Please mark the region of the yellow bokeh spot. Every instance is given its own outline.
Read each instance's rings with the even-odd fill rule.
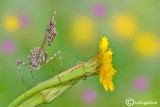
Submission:
[[[146,32],[144,33],[143,33],[139,35],[138,36],[134,42],[134,47],[136,51],[140,54],[144,56],[154,56],[158,51],[159,43],[158,45],[159,41],[158,43],[158,37],[156,37],[156,35],[152,33],[148,32],[149,33]]]
[[[90,17],[84,16],[79,16],[75,18],[74,18],[71,25],[71,39],[72,43],[74,43],[76,45],[82,46],[90,44],[92,41],[93,43],[94,38],[95,38],[94,36],[95,32],[94,34],[95,28],[94,22]]]
[[[18,18],[15,16],[9,16],[5,18],[4,21],[4,26],[7,31],[14,31],[18,29],[19,25]]]
[[[119,14],[115,16],[114,17],[111,24],[112,24],[112,27],[115,33],[119,36],[127,38],[128,37],[132,36],[135,32],[137,27],[137,23],[133,16],[132,16],[125,14]]]

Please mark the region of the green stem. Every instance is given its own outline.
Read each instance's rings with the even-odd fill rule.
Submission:
[[[26,100],[21,104],[17,107],[31,107],[41,104],[45,103],[49,103],[55,99],[69,88],[79,81],[79,79],[75,79],[74,81],[64,83],[57,86],[55,86],[51,88],[44,90],[39,93],[38,93],[30,98]]]
[[[58,75],[60,79],[60,81],[57,76],[55,76],[52,78],[48,80],[38,84],[38,85],[33,88],[29,90],[25,93],[20,96],[9,105],[8,107],[14,107],[18,105],[28,98],[31,99],[28,97],[31,97],[34,101],[35,98],[37,102],[42,102],[42,100],[43,99],[39,98],[40,97],[39,92],[44,91],[46,89],[53,87],[57,87],[62,85],[68,82],[70,82],[77,79],[81,79],[87,76],[97,75],[95,74],[97,74],[96,70],[97,66],[95,62],[96,61],[91,61],[93,62],[86,62],[82,64],[80,64],[74,67],[59,74]],[[34,97],[32,97],[30,96],[33,96],[34,94]],[[37,99],[38,96],[39,99]]]

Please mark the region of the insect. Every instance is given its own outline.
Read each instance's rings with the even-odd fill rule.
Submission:
[[[36,85],[32,72],[32,69],[39,70],[40,70],[41,66],[42,63],[46,63],[50,62],[54,71],[55,72],[56,72],[51,61],[55,56],[59,56],[60,57],[61,71],[62,73],[62,68],[61,55],[61,51],[59,51],[56,53],[51,57],[47,60],[47,57],[49,57],[47,52],[46,51],[44,55],[44,50],[47,39],[48,36],[48,46],[51,46],[54,38],[56,35],[57,34],[55,26],[56,23],[55,16],[56,11],[54,11],[53,16],[51,20],[48,25],[47,29],[43,43],[41,47],[34,47],[33,51],[32,49],[31,51],[31,55],[27,56],[30,58],[30,63],[28,64],[20,60],[16,60],[18,61],[16,62],[20,73],[21,75],[24,86],[25,92],[26,93],[25,81],[24,80],[21,70],[19,65],[22,64],[27,66],[30,67],[30,70],[34,84]],[[59,80],[60,80],[60,79],[57,74],[56,74]]]

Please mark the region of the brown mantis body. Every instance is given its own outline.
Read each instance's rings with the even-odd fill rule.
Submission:
[[[22,61],[18,60],[17,61],[17,65],[23,81],[24,85],[25,93],[26,91],[25,82],[23,76],[19,65],[22,64],[26,65],[26,66],[30,67],[30,69],[32,76],[33,81],[36,86],[35,81],[36,80],[34,80],[31,68],[36,70],[40,70],[42,62],[43,63],[45,63],[50,62],[52,66],[54,71],[55,71],[55,67],[54,69],[52,62],[51,61],[54,57],[58,55],[60,56],[61,72],[62,72],[61,54],[61,52],[59,51],[56,53],[51,57],[47,60],[48,55],[47,51],[44,55],[44,50],[47,39],[48,36],[48,46],[51,46],[54,38],[56,35],[57,34],[55,26],[56,21],[55,20],[55,11],[52,18],[52,19],[49,23],[48,25],[47,32],[46,32],[44,40],[42,45],[40,49],[40,47],[34,47],[34,50],[31,50],[31,55],[27,56],[30,58],[30,63],[28,64]],[[58,76],[59,80],[61,79]]]

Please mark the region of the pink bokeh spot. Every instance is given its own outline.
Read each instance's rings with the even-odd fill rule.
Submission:
[[[20,17],[20,23],[22,27],[27,27],[29,24],[29,19],[28,15],[24,14],[21,14]]]
[[[139,77],[135,79],[134,84],[136,90],[142,90],[146,89],[147,85],[147,80],[143,77]]]
[[[96,4],[94,7],[94,14],[99,17],[104,16],[106,11],[105,6],[102,4]]]
[[[85,91],[83,95],[83,98],[84,102],[89,103],[93,103],[96,99],[96,95],[95,91],[94,91],[90,89],[89,89]]]
[[[12,53],[14,49],[14,45],[12,41],[8,40],[7,40],[3,42],[2,46],[3,52],[9,54],[7,53]]]

